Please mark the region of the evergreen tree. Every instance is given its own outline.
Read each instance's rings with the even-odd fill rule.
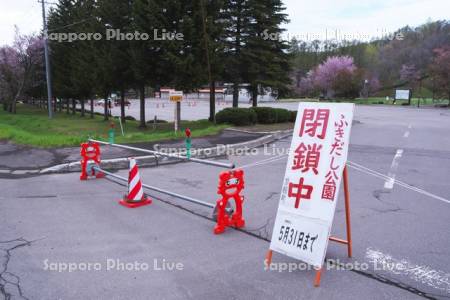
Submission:
[[[224,69],[224,57],[223,53],[224,49],[225,31],[224,23],[221,14],[224,7],[224,1],[216,0],[199,0],[201,16],[201,26],[203,34],[203,45],[205,55],[203,57],[200,61],[206,66],[207,70],[210,94],[210,109],[209,120],[213,122],[215,119],[215,90],[216,82],[220,80]]]
[[[131,44],[129,40],[113,40],[111,43],[110,51],[111,59],[113,63],[111,68],[113,84],[113,88],[119,90],[121,99],[120,103],[121,109],[121,121],[125,124],[125,91],[133,85],[133,73],[130,67],[130,58],[129,51]],[[117,30],[123,33],[132,32],[133,27],[132,20],[132,9],[133,1],[131,0],[126,1],[120,0],[102,0],[98,2],[99,4],[98,9],[102,17],[102,21],[106,24],[104,29]]]
[[[148,0],[135,0],[132,5],[133,30],[143,33],[149,34],[148,40],[134,40],[130,42],[129,54],[131,61],[131,69],[133,73],[134,82],[134,86],[138,88],[140,101],[140,128],[146,128],[145,115],[145,85],[154,86],[163,84],[168,71],[164,63],[163,55],[165,51],[163,41],[158,41],[154,39],[154,29],[159,30],[163,28],[162,24],[166,10],[165,6],[170,4],[174,1]]]
[[[108,100],[109,96],[114,89],[116,84],[115,79],[116,74],[114,73],[116,61],[113,53],[118,41],[106,38],[106,35],[100,40],[95,42],[95,72],[97,88],[97,92],[104,100],[104,121],[109,120],[109,108],[113,104]],[[96,21],[94,25],[96,29],[95,32],[100,32],[105,35],[107,29],[113,29],[110,23],[111,15],[110,17],[111,12],[110,7],[108,10],[108,4],[109,0],[97,0],[97,8],[94,15]]]
[[[223,77],[226,81],[232,82],[233,86],[233,107],[238,107],[239,85],[244,80],[243,75],[247,67],[243,61],[242,49],[246,47],[250,33],[251,11],[250,0],[225,0],[223,9],[221,14],[223,23],[225,29],[224,50],[224,54],[226,57],[226,65]]]
[[[250,31],[250,35],[247,43],[242,51],[242,63],[248,67],[243,70],[242,77],[246,82],[250,84],[249,89],[251,96],[253,106],[257,107],[257,98],[259,90],[269,87],[278,91],[282,91],[287,90],[287,86],[290,82],[289,75],[290,68],[289,63],[289,58],[287,53],[288,47],[287,43],[283,41],[281,35],[285,30],[281,28],[282,24],[287,22],[287,15],[283,12],[285,8],[280,0],[249,0],[249,4],[251,8],[251,21],[249,25]]]
[[[73,88],[76,94],[76,98],[80,100],[81,106],[81,116],[85,117],[85,102],[95,96],[96,81],[94,60],[95,62],[95,46],[96,40],[89,40],[73,42],[73,53],[71,61],[72,79]],[[95,5],[95,0],[87,0],[83,1],[75,2],[74,9],[75,19],[79,21],[69,31],[79,33],[92,33],[96,27],[93,20],[87,20],[83,22],[86,16],[94,15]],[[92,115],[92,106],[91,108],[91,117]]]
[[[72,85],[73,73],[71,61],[75,51],[75,44],[73,43],[66,42],[50,39],[49,41],[50,55],[52,63],[51,68],[53,83],[53,88],[54,96],[65,100],[67,111],[69,114],[69,99],[74,98],[76,95]],[[73,2],[69,0],[60,0],[55,9],[50,11],[48,19],[48,36],[55,35],[67,34],[69,31],[68,25],[74,23],[75,20]]]

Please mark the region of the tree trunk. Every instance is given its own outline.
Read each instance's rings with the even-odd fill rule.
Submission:
[[[69,114],[70,114],[70,100],[68,97],[66,100],[66,113]]]
[[[85,98],[81,99],[81,117],[85,117],[85,99],[83,99]]]
[[[238,106],[239,94],[239,85],[236,81],[234,84],[233,82],[233,99],[232,106],[235,108],[239,107]]]
[[[209,121],[215,123],[215,81],[211,81],[210,84],[210,112]]]
[[[122,123],[124,123],[126,122],[125,115],[125,92],[123,88],[121,91],[121,100],[120,104],[121,114],[121,119]]]
[[[139,127],[142,128],[146,128],[145,115],[145,87],[146,86],[142,85],[139,87],[140,107],[140,123]]]
[[[252,104],[253,107],[257,107],[258,88],[258,86],[252,85],[251,88]]]
[[[90,99],[90,118],[93,119],[94,117],[94,100],[92,99]]]
[[[235,56],[238,61],[242,58],[240,56],[241,44],[241,34],[242,36],[241,29],[242,16],[241,14],[243,1],[237,1],[236,5],[237,5],[236,27],[235,38],[234,46],[235,48]],[[241,78],[236,77],[234,82],[233,83],[233,102],[232,106],[235,108],[239,107],[238,106],[239,98],[239,84],[237,81]],[[239,67],[235,65],[234,67],[239,70],[240,70],[240,65]],[[240,73],[237,74],[241,75]]]
[[[109,120],[109,103],[108,98],[109,94],[107,91],[104,96],[104,119],[105,121]]]
[[[412,96],[413,92],[413,88],[412,90],[411,88],[409,97],[408,102],[408,106],[412,105],[411,104],[411,100],[413,95]]]
[[[76,100],[74,99],[72,99],[72,115],[75,115],[76,113]]]

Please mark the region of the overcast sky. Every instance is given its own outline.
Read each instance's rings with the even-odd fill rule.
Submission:
[[[341,39],[344,35],[350,38],[355,38],[365,40],[391,32],[406,25],[416,26],[429,21],[450,19],[450,0],[284,0],[291,23],[285,26],[288,30],[289,38],[296,36],[302,39],[322,39],[336,37],[336,32]],[[0,0],[0,45],[12,43],[14,35],[14,25],[17,25],[22,33],[38,32],[42,25],[42,16],[41,5],[35,0]],[[58,0],[46,0],[51,3]]]

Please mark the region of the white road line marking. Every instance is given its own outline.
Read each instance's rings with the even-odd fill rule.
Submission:
[[[422,189],[415,187],[403,182],[398,180],[394,180],[397,185],[432,198],[439,200],[448,204],[450,204],[450,200],[444,198],[426,191]],[[348,160],[347,165],[352,168],[363,173],[385,180],[389,180],[391,179],[387,176],[383,174],[368,168],[356,163],[349,161]]]
[[[403,136],[404,138],[408,138],[410,133],[409,131],[406,131]]]
[[[398,167],[399,161],[403,153],[403,149],[398,149],[394,157],[391,165],[390,170],[388,174],[389,179],[385,181],[384,188],[387,189],[392,189],[394,185],[395,181],[395,177],[396,175],[395,173]]]
[[[393,273],[394,274],[406,276],[415,281],[429,286],[433,288],[445,291],[450,294],[450,274],[440,270],[435,270],[428,266],[415,264],[404,259],[397,259],[388,254],[385,254],[380,251],[369,248],[366,249],[366,259],[372,262],[375,270],[381,270]]]

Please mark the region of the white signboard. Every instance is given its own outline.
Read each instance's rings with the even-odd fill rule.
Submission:
[[[350,131],[352,123],[354,104],[308,103],[299,103],[296,121],[277,214],[275,221],[270,248],[272,250],[303,261],[316,267],[322,266],[326,252],[343,172],[347,159]]]
[[[395,90],[395,100],[409,100],[410,98],[410,90],[397,90],[399,89]]]

